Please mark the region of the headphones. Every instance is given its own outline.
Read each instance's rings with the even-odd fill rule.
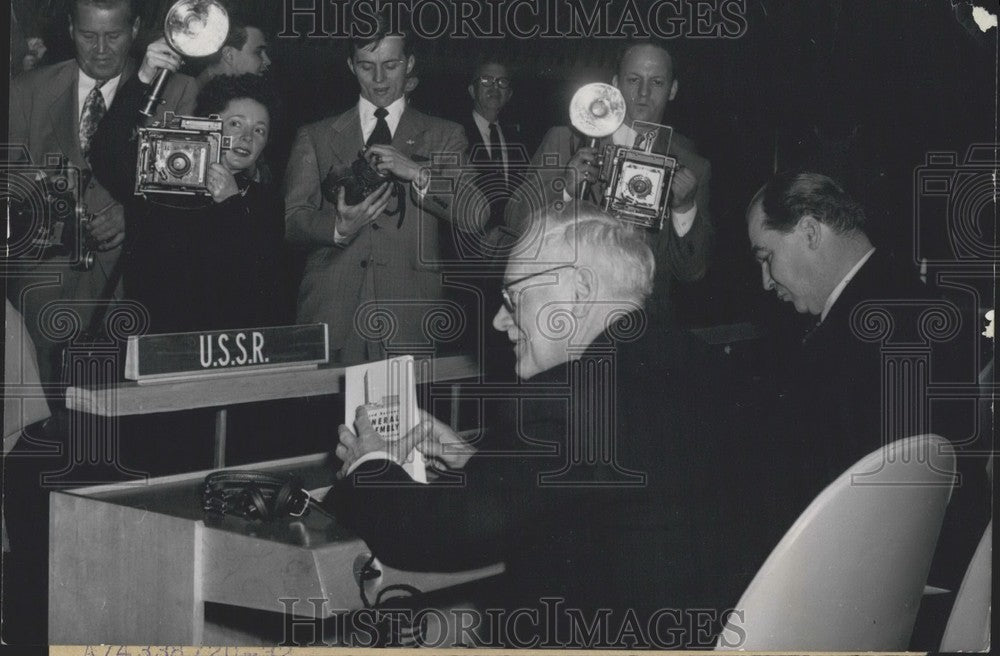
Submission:
[[[241,470],[229,470],[210,473],[204,480],[202,491],[202,505],[205,512],[220,515],[232,515],[252,520],[270,521],[287,517],[302,517],[308,512],[310,505],[318,505],[305,489],[300,478],[293,475],[277,476],[260,472]]]

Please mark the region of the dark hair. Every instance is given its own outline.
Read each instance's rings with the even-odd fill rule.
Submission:
[[[229,31],[226,39],[219,51],[203,59],[205,65],[215,64],[222,59],[222,48],[228,46],[237,50],[242,50],[249,38],[247,28],[253,27],[265,32],[263,26],[250,15],[248,11],[239,4],[231,1],[223,2],[229,18]]]
[[[653,38],[636,38],[625,41],[618,49],[614,63],[614,74],[620,73],[621,66],[628,51],[635,47],[647,45],[660,49],[666,53],[670,61],[672,74],[674,79],[678,78],[679,65],[677,55],[673,47],[668,45],[666,41]]]
[[[405,58],[411,54],[411,45],[408,31],[404,29],[402,25],[393,25],[386,11],[376,16],[376,27],[375,32],[366,36],[355,33],[351,35],[348,55],[352,58],[357,51],[373,45],[377,45],[384,39],[391,36],[402,37],[402,51]]]
[[[109,9],[124,5],[128,8],[129,14],[128,21],[131,23],[137,16],[134,5],[133,0],[68,0],[69,8],[69,16],[71,21],[76,21],[78,17],[77,13],[79,6],[84,5],[96,7],[100,9]]]
[[[278,97],[274,89],[266,79],[260,76],[252,74],[245,74],[237,76],[225,75],[216,76],[207,82],[197,97],[196,115],[205,116],[212,114],[220,114],[232,100],[244,98],[256,101],[263,105],[268,111],[272,128],[277,121],[277,115],[280,110],[280,105]]]
[[[787,172],[776,175],[754,196],[750,206],[760,201],[765,217],[763,227],[785,233],[791,232],[803,216],[809,215],[841,234],[856,230],[865,231],[866,218],[863,208],[847,194],[841,186],[831,178],[821,174],[809,172]]]

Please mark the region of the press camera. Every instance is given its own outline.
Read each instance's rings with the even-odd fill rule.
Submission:
[[[385,182],[393,179],[390,175],[381,173],[373,166],[362,150],[348,168],[340,169],[334,168],[329,172],[322,185],[322,191],[327,201],[331,203],[336,203],[339,190],[342,186],[345,191],[345,204],[350,205],[356,205],[378,189]]]
[[[222,119],[217,115],[198,117],[176,115],[172,112],[165,112],[163,120],[156,122],[150,127],[139,128],[136,170],[135,195],[142,196],[152,193],[186,195],[211,195],[207,189],[207,176],[209,165],[220,161],[222,151],[232,147],[232,137],[222,135]]]
[[[673,128],[657,124],[634,120],[631,128],[642,138],[636,146],[607,145],[599,161],[599,179],[604,185],[604,197],[600,202],[603,209],[625,222],[659,231],[667,213],[670,188],[677,163],[675,158],[660,153],[668,153]],[[591,139],[590,146],[595,147],[598,139],[610,136],[617,131],[624,121],[626,113],[625,99],[615,86],[597,82],[585,85],[576,91],[571,101],[569,110],[572,126]],[[580,197],[586,196],[587,182],[582,183]],[[656,144],[662,144],[657,153],[652,151]]]
[[[605,182],[605,192],[601,207],[623,221],[641,226],[648,229],[660,230],[668,210],[668,201],[672,180],[677,167],[677,160],[673,157],[652,152],[653,144],[658,141],[659,130],[668,130],[672,128],[635,121],[634,128],[640,135],[645,134],[641,148],[612,145],[606,146],[602,159],[600,179]]]

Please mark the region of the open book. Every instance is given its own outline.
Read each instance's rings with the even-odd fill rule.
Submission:
[[[386,441],[394,441],[403,437],[419,423],[413,356],[402,356],[391,359],[352,366],[345,368],[345,425],[353,427],[358,405],[366,405],[374,428]],[[413,480],[422,483],[427,482],[424,458],[415,448],[407,457],[402,467]]]

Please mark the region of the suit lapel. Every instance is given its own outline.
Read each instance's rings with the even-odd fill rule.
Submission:
[[[393,138],[392,145],[404,154],[410,156],[418,152],[419,144],[417,138],[424,130],[423,122],[419,120],[418,114],[414,111],[406,108],[402,115]],[[431,153],[417,153],[427,157],[431,157]]]
[[[334,131],[331,146],[334,157],[340,159],[343,164],[350,164],[357,156],[360,150],[364,147],[360,122],[360,114],[356,105],[353,110],[343,113],[334,125]]]
[[[470,112],[470,114],[465,124],[466,131],[470,148],[470,149],[478,144],[485,144],[477,124]]]
[[[79,78],[79,67],[73,62],[55,80],[52,86],[53,96],[49,106],[49,112],[53,133],[60,147],[61,151],[69,160],[78,165],[83,165],[84,162],[79,142],[79,118],[80,110],[76,92]]]

